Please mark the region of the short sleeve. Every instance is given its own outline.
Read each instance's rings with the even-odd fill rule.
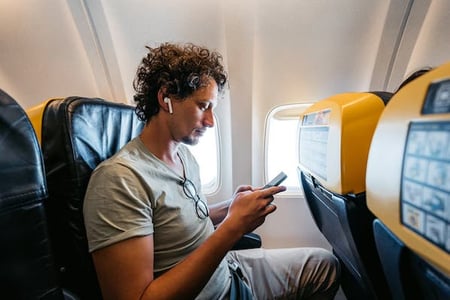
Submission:
[[[86,230],[90,252],[105,247],[132,237],[148,235],[153,233],[152,215],[153,215],[151,193],[150,188],[142,184],[143,180],[138,174],[128,167],[120,164],[102,164],[93,173],[89,182],[85,197],[83,210]]]

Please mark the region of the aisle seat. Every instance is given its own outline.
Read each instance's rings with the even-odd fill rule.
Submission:
[[[316,224],[331,245],[342,266],[342,287],[347,299],[390,299],[389,291],[376,250],[372,228],[374,217],[367,208],[365,197],[365,177],[367,157],[373,133],[386,103],[392,94],[383,92],[362,92],[360,93],[346,93],[335,95],[314,104],[300,116],[299,159],[298,173],[300,182],[303,188],[306,200]]]
[[[10,96],[0,89],[0,225],[1,229],[0,236],[0,299],[64,299],[63,293],[58,281],[55,262],[53,258],[49,236],[45,205],[48,195],[42,155],[34,130],[23,108]]]
[[[376,243],[386,276],[395,299],[450,299],[450,62],[428,72],[404,86],[393,96],[383,113],[375,132],[369,154],[366,179],[367,195],[367,205],[376,217],[374,228]]]

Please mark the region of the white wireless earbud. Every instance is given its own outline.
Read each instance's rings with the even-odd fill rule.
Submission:
[[[166,98],[165,96],[164,101],[168,106],[168,110],[170,114],[173,114],[173,107],[172,109],[171,99],[167,97]]]

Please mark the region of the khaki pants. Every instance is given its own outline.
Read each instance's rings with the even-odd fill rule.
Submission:
[[[247,250],[231,251],[226,258],[231,258],[239,264],[256,300],[289,299],[333,299],[339,287],[339,282],[340,268],[338,260],[329,251],[319,248],[298,248],[276,249],[265,249],[260,248]]]

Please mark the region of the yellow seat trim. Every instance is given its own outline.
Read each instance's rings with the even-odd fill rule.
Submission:
[[[26,110],[26,113],[28,116],[36,133],[36,134],[39,144],[41,144],[42,138],[42,121],[45,110],[48,104],[49,103],[54,100],[60,99],[62,98],[50,98],[39,104]]]

